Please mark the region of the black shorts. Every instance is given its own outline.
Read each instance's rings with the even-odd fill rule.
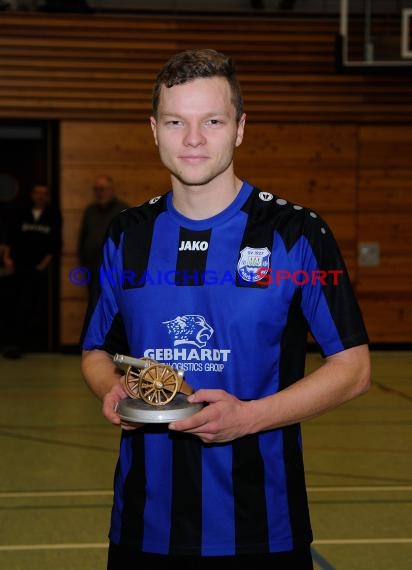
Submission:
[[[261,554],[250,554],[235,556],[168,556],[155,554],[143,553],[133,547],[121,545],[110,544],[109,549],[107,570],[152,570],[156,564],[164,570],[213,570],[223,567],[227,570],[238,570],[242,562],[248,564],[253,568],[276,570],[313,570],[313,564],[310,547],[309,546],[286,552]],[[220,561],[225,565],[219,566]]]

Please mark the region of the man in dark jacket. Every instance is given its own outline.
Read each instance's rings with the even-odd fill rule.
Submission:
[[[77,250],[80,265],[88,270],[90,274],[89,284],[93,281],[98,274],[98,270],[100,262],[100,253],[105,234],[109,224],[115,216],[123,210],[128,207],[127,203],[119,199],[116,195],[114,184],[112,178],[106,175],[101,175],[95,181],[93,186],[95,201],[87,206],[84,212],[79,234]]]
[[[31,205],[19,210],[11,224],[6,239],[6,244],[3,261],[6,271],[12,275],[11,295],[12,317],[8,327],[8,337],[9,341],[4,351],[4,356],[11,358],[18,358],[28,339],[28,332],[32,333],[33,339],[35,332],[31,329],[47,324],[47,304],[49,281],[49,269],[52,259],[60,253],[62,244],[61,232],[62,224],[60,212],[50,207],[49,202],[49,188],[44,185],[35,185],[30,193]]]

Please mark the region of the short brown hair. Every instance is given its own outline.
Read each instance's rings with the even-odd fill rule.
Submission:
[[[195,79],[202,78],[222,77],[227,79],[231,89],[232,97],[232,101],[236,111],[236,120],[239,121],[243,113],[243,99],[239,82],[237,78],[234,63],[229,57],[213,49],[195,49],[191,50],[186,50],[177,54],[168,60],[158,75],[155,82],[152,95],[152,105],[153,115],[156,117],[158,109],[161,87],[163,85],[168,88],[188,82]]]

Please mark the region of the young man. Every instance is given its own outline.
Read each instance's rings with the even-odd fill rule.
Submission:
[[[118,215],[104,244],[102,275],[117,275],[117,279],[103,279],[92,300],[83,335],[82,371],[91,390],[103,401],[103,414],[113,424],[122,426],[121,446],[115,477],[115,492],[110,533],[108,569],[146,567],[158,559],[168,568],[210,568],[222,558],[229,569],[244,561],[262,568],[304,570],[313,568],[310,550],[312,537],[305,486],[299,423],[332,409],[368,390],[370,380],[368,339],[341,255],[328,226],[316,213],[256,188],[234,175],[233,152],[242,142],[245,124],[241,93],[230,58],[212,50],[190,50],[174,56],[158,75],[153,94],[152,132],[163,163],[171,175],[172,190]],[[111,358],[116,351],[137,357],[157,355],[155,359],[186,370],[186,379],[195,390],[189,401],[207,404],[190,417],[164,425],[134,426],[121,421],[114,408],[126,396],[123,381]],[[310,329],[326,360],[318,370],[304,377],[307,334]]]

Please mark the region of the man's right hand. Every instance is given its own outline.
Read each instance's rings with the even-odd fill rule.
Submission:
[[[6,255],[4,255],[3,260],[3,264],[5,269],[7,273],[12,273],[14,270],[14,261],[10,256]]]
[[[122,377],[119,383],[112,387],[112,388],[106,395],[103,400],[103,407],[102,409],[104,417],[111,423],[122,427],[122,429],[129,430],[135,429],[141,426],[143,424],[127,422],[121,419],[119,415],[116,412],[117,404],[123,399],[127,398],[128,396],[122,385],[122,379],[124,382],[124,377]]]

